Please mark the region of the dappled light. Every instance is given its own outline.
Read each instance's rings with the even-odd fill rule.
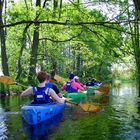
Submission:
[[[0,140],[93,140],[140,140],[140,0],[116,0],[100,1],[78,0],[77,1],[67,0],[0,0],[0,50],[1,54],[0,65]]]

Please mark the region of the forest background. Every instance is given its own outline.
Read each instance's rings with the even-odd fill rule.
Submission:
[[[140,90],[140,36],[139,32],[140,28],[140,0],[107,0],[102,1],[98,0],[70,0],[66,1],[58,0],[0,0],[0,36],[1,58],[1,69],[3,74],[10,76],[18,82],[27,85],[32,84],[36,84],[35,76],[37,71],[42,70],[49,72],[54,77],[55,73],[67,78],[69,72],[73,72],[79,76],[82,81],[86,81],[89,77],[93,77],[101,81],[117,79],[128,80],[137,80],[139,92]],[[1,89],[3,90],[5,86],[1,85]]]

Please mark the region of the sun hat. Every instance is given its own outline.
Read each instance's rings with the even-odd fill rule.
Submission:
[[[74,79],[77,79],[78,81],[79,77],[78,76],[74,76],[73,80]]]

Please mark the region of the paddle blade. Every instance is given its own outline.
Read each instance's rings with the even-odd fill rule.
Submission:
[[[101,87],[95,90],[96,92],[96,90],[102,93],[109,93],[110,89],[107,87]]]
[[[89,112],[99,112],[101,109],[98,105],[86,103],[82,103],[78,104],[84,111]]]
[[[12,77],[6,76],[0,76],[0,83],[9,84],[7,85],[16,84],[16,82],[12,79],[10,78]]]
[[[109,83],[104,83],[100,86],[103,87],[111,87],[111,84]]]
[[[59,82],[61,83],[65,83],[66,79],[58,75],[55,75],[54,78],[55,79]]]

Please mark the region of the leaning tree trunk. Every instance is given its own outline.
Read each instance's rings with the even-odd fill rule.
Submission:
[[[25,28],[23,32],[23,37],[21,41],[21,48],[19,53],[18,64],[17,63],[18,67],[18,70],[16,80],[19,81],[20,81],[20,76],[22,73],[22,68],[21,59],[23,52],[23,51],[26,46],[26,44],[27,40],[26,42],[27,38],[27,31],[29,27],[31,24],[28,24]]]
[[[39,42],[39,23],[35,23],[35,26],[33,38],[33,43],[31,49],[31,54],[30,63],[29,74],[28,78],[29,84],[33,84],[34,82],[34,76],[36,75],[36,71],[37,57],[38,48]],[[40,0],[36,0],[36,8],[37,6],[40,7],[41,5],[41,1]],[[37,13],[36,17],[36,21],[39,16],[39,13]]]

